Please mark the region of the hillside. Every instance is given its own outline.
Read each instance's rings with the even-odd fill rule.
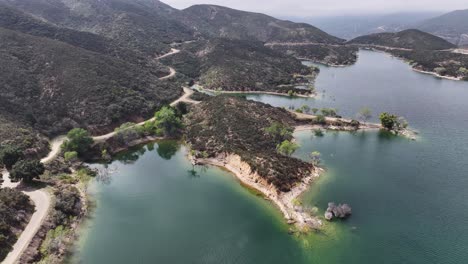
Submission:
[[[203,153],[211,158],[224,153],[239,155],[243,161],[249,164],[251,168],[270,183],[274,184],[280,191],[288,191],[303,178],[311,174],[312,165],[295,158],[282,155],[276,152],[276,145],[281,143],[281,139],[276,139],[264,130],[275,122],[288,126],[294,126],[296,121],[288,111],[280,108],[276,108],[269,105],[236,97],[222,96],[217,96],[209,99],[196,106],[185,120],[187,129],[186,136],[193,150],[199,153]]]
[[[453,53],[448,51],[438,51],[416,50],[410,51],[396,50],[390,52],[395,56],[403,58],[411,63],[412,67],[419,70],[436,73],[442,76],[455,77],[468,81],[468,55],[466,54]]]
[[[5,112],[14,119],[27,120],[28,124],[39,131],[48,135],[54,135],[67,131],[73,127],[80,126],[85,127],[94,132],[106,131],[113,128],[116,123],[148,116],[158,107],[178,97],[181,91],[177,85],[160,81],[156,72],[149,68],[139,66],[114,58],[79,48],[57,41],[25,34],[0,28],[0,77],[2,81],[0,85],[0,104]]]
[[[415,27],[421,30],[425,31],[443,38],[457,45],[461,46],[468,45],[468,9],[464,10],[459,10],[455,11],[433,18],[424,21],[420,23]]]
[[[274,91],[287,93],[290,89],[294,90],[294,84],[298,83],[309,82],[308,78],[313,79],[314,73],[313,69],[302,65],[300,61],[292,57],[283,54],[266,47],[260,42],[240,40],[216,39],[212,39],[205,41],[201,41],[185,46],[185,51],[162,62],[173,65],[176,69],[198,81],[204,88],[214,90],[220,89],[226,91]],[[308,77],[301,77],[297,75],[310,76]],[[189,62],[187,66],[183,61]]]
[[[212,37],[218,37],[234,39],[254,39],[264,42],[306,42],[329,43],[341,43],[343,40],[330,35],[313,26],[303,23],[296,23],[277,19],[263,14],[241,11],[219,6],[211,5],[196,5],[183,10],[183,17],[180,18],[185,24],[205,36]]]
[[[395,33],[379,33],[358,37],[348,42],[350,44],[373,45],[407,49],[428,50],[441,50],[454,48],[457,46],[443,39],[433,35],[417,30],[413,29],[409,29]]]
[[[170,50],[169,43],[193,39],[193,32],[174,18],[174,13],[180,12],[156,0],[103,0],[99,1],[91,0],[0,0],[2,2],[31,14],[40,19],[60,27],[68,28],[97,34],[112,39],[117,46],[140,51],[148,55],[162,54]]]
[[[112,40],[92,33],[79,31],[66,28],[61,28],[45,22],[14,8],[8,6],[4,4],[0,3],[0,27],[40,37],[48,38],[60,41],[91,51],[111,56],[131,62],[144,65],[149,64],[161,71],[161,76],[167,75],[167,67],[161,65],[151,58],[139,52],[126,49],[119,46]]]

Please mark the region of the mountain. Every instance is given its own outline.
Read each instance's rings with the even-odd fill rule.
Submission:
[[[430,33],[441,37],[457,45],[461,46],[468,45],[468,9],[464,10],[459,10],[448,13],[431,19],[426,20],[418,24],[416,28]]]
[[[414,29],[410,29],[394,33],[379,33],[358,37],[348,42],[350,44],[355,44],[374,45],[408,49],[427,50],[441,50],[454,48],[457,46],[443,39],[425,32],[418,30]]]
[[[181,11],[155,0],[83,0],[0,0],[0,1],[30,14],[42,20],[57,26],[97,34],[111,39],[119,46],[143,52],[148,55],[152,55],[164,53],[170,50],[169,43],[193,39],[193,32],[175,19],[175,14]]]
[[[196,5],[182,10],[183,16],[181,19],[185,24],[205,36],[212,37],[220,37],[234,39],[252,40],[253,39],[264,42],[312,42],[334,44],[343,42],[343,40],[330,35],[323,31],[313,26],[303,23],[295,23],[290,21],[280,20],[263,14],[241,11],[219,6],[211,5]]]
[[[21,145],[38,153],[44,150],[44,135],[51,137],[65,132],[74,127],[83,127],[95,134],[111,130],[123,122],[140,120],[150,115],[159,107],[180,96],[180,81],[198,80],[208,88],[220,88],[228,90],[244,90],[251,89],[268,90],[281,88],[294,90],[293,85],[298,82],[307,81],[302,75],[314,74],[313,70],[304,66],[295,58],[275,51],[262,44],[267,41],[338,43],[342,41],[312,26],[279,20],[265,15],[239,11],[215,6],[195,6],[182,11],[155,0],[0,0],[0,100],[0,139],[16,145]],[[155,56],[168,52],[175,43],[183,49],[179,54],[160,60],[165,64],[174,66],[178,72],[173,81],[162,81],[158,78],[168,73],[168,68],[155,60]],[[33,144],[21,144],[24,138]]]
[[[430,12],[403,12],[401,13],[397,13],[377,15],[364,15],[336,16],[314,17],[290,17],[291,21],[309,23],[316,26],[325,31],[335,36],[349,40],[364,35],[386,32],[397,32],[411,27],[427,19],[440,15],[442,13]]]

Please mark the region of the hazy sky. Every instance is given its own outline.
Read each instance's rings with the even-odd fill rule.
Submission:
[[[457,9],[468,9],[468,0],[161,0],[172,6],[180,9],[185,8],[194,4],[215,4],[243,10],[260,12],[278,16],[309,16],[332,15],[347,15],[373,13],[389,13],[403,11],[449,11]]]

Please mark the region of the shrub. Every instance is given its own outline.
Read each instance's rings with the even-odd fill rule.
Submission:
[[[360,122],[356,120],[352,119],[354,120],[351,120],[350,124],[352,127],[359,128],[360,126]]]
[[[313,123],[317,124],[324,125],[326,124],[326,120],[325,116],[321,115],[317,115],[313,121]]]
[[[359,112],[357,116],[359,120],[365,121],[370,120],[368,119],[372,118],[372,113],[370,109],[371,108],[365,107],[363,108],[359,111]]]
[[[70,152],[74,151],[78,153],[78,155],[82,155],[88,151],[94,142],[88,131],[84,129],[79,128],[75,128],[68,132],[67,136],[68,140],[63,143],[62,147],[64,151]]]
[[[443,67],[438,67],[433,70],[438,74],[443,76],[447,74],[447,69]]]
[[[4,164],[7,169],[11,169],[16,162],[23,158],[23,153],[18,147],[14,146],[6,146],[0,150],[0,163]]]
[[[389,130],[393,130],[394,129],[397,122],[397,116],[385,112],[380,114],[379,118],[383,127]]]
[[[31,183],[33,179],[39,178],[40,175],[44,173],[45,169],[43,164],[38,160],[21,160],[14,165],[11,171],[10,177],[11,175],[12,180],[18,181],[22,180],[27,183]]]
[[[276,142],[280,142],[286,140],[291,140],[294,129],[291,127],[275,121],[269,127],[265,128],[265,132],[271,136],[275,141]]]
[[[69,151],[64,153],[64,157],[66,161],[71,161],[77,159],[78,155],[79,154],[75,151]]]
[[[288,140],[284,140],[282,143],[277,146],[277,150],[279,153],[287,156],[291,156],[299,147],[299,145],[295,143]]]
[[[330,108],[322,108],[321,111],[322,115],[329,117],[335,117],[337,116],[337,112],[336,109]]]
[[[314,129],[313,131],[315,136],[318,137],[323,137],[324,135],[323,131],[321,130],[323,129]]]
[[[174,136],[182,126],[182,124],[181,120],[176,114],[173,108],[169,107],[163,107],[162,109],[155,113],[155,121],[156,133],[158,134],[162,134],[166,136]]]

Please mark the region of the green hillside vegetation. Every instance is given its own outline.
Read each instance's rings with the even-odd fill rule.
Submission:
[[[455,45],[441,38],[419,30],[414,29],[410,29],[394,33],[379,33],[358,37],[350,41],[347,43],[354,44],[375,45],[392,47],[408,49],[427,50],[441,50],[455,48]]]
[[[284,141],[292,139],[291,127],[297,123],[289,111],[261,103],[247,100],[242,98],[225,96],[215,96],[194,107],[192,111],[185,120],[186,126],[186,137],[196,155],[201,157],[205,156],[212,157],[225,153],[236,154],[240,156],[244,162],[248,163],[253,170],[257,172],[269,182],[274,184],[280,191],[287,191],[304,177],[311,174],[312,165],[298,159],[277,152],[278,145]]]

